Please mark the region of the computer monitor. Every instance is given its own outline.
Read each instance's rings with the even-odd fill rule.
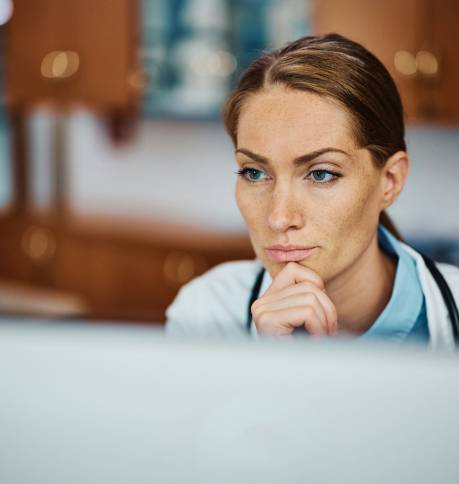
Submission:
[[[6,484],[71,484],[166,483],[170,484],[283,483],[459,483],[459,361],[456,354],[434,354],[422,349],[311,340],[287,341],[257,341],[179,340],[166,337],[157,330],[63,323],[22,323],[0,324],[0,482]]]

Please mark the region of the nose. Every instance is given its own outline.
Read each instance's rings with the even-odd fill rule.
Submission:
[[[301,205],[296,199],[290,186],[285,186],[282,188],[277,188],[273,191],[270,206],[268,220],[269,227],[276,232],[284,232],[290,229],[298,229],[302,227],[304,223],[303,216],[301,212]]]

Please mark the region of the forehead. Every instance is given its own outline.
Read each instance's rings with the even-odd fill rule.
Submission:
[[[272,86],[249,97],[242,108],[238,123],[238,147],[243,147],[264,155],[275,154],[276,150],[281,150],[284,156],[288,155],[293,157],[322,148],[326,146],[349,150],[355,147],[348,113],[340,106],[331,100],[312,93],[289,89],[282,86]]]

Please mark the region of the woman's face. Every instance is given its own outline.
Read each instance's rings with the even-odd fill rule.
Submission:
[[[238,206],[247,225],[255,253],[273,278],[285,265],[289,259],[296,258],[298,263],[314,270],[326,283],[350,268],[374,241],[382,202],[383,185],[381,171],[372,161],[368,150],[358,148],[353,138],[348,115],[344,109],[326,98],[310,93],[273,86],[249,97],[242,109],[238,124],[237,163],[242,175],[238,177],[236,192]],[[314,248],[308,252],[290,252],[286,261],[284,252],[267,250],[274,245],[297,245]]]

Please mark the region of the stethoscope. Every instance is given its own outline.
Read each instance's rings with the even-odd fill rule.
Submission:
[[[423,254],[421,254],[427,267],[434,278],[439,288],[448,311],[452,328],[453,335],[456,347],[459,345],[459,312],[457,306],[450,288],[443,276],[436,266],[433,260]],[[263,267],[259,272],[253,285],[249,302],[248,308],[246,328],[249,333],[251,332],[252,322],[252,318],[251,307],[255,300],[258,299],[261,286],[265,270]]]

